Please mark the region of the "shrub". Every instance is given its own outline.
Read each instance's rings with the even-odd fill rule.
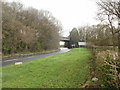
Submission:
[[[97,60],[96,64],[97,62],[97,73],[99,74],[100,84],[101,82],[101,87],[117,88],[119,88],[120,87],[119,82],[120,84],[119,79],[120,81],[119,74],[120,76],[119,72],[120,68],[120,63],[118,59],[120,59],[118,57],[118,53],[114,51],[106,50],[107,51],[103,51],[96,54]]]

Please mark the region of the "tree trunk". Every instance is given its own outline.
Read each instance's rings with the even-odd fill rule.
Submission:
[[[112,34],[112,41],[113,45],[113,49],[114,51],[116,46],[115,43],[115,36],[114,29],[112,23],[112,19],[110,19],[110,15],[108,13],[108,20],[110,24],[110,28],[111,26],[110,30]]]
[[[120,19],[119,17],[118,28],[119,32],[118,33],[118,50],[119,60],[120,58]]]
[[[119,9],[118,22],[118,32],[119,30],[118,35],[118,49],[119,61],[120,59],[120,0],[119,0],[119,4],[118,9]]]
[[[113,49],[114,51],[116,47],[115,40],[115,34],[113,32],[112,37],[113,45]]]

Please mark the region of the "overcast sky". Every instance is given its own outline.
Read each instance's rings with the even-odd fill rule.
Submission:
[[[41,10],[41,9],[50,11],[56,19],[57,18],[60,22],[61,20],[61,22],[63,26],[63,34],[64,36],[68,36],[69,34],[69,30],[70,32],[73,27],[77,27],[85,25],[90,25],[97,24],[96,20],[95,19],[97,11],[97,9],[96,0],[6,0],[9,1],[18,1],[22,3],[26,7],[31,6],[37,9]]]

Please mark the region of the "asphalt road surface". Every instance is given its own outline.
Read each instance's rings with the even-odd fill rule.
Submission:
[[[28,61],[42,58],[54,55],[67,52],[71,50],[67,48],[60,48],[60,51],[51,53],[38,55],[26,57],[15,59],[6,60],[2,61],[2,64],[0,66],[4,66],[12,64],[15,64],[17,62],[24,62]]]

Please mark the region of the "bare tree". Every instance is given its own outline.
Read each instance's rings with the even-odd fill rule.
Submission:
[[[106,12],[104,14],[108,15],[108,19],[111,27],[112,32],[113,31],[112,24],[111,19],[110,21],[110,16],[113,15],[117,17],[119,21],[120,15],[120,1],[118,0],[101,0],[101,1],[97,3],[102,11],[102,12]],[[120,58],[120,28],[117,29],[119,30],[115,31],[117,34],[118,32],[118,46],[119,52],[118,50],[119,56]],[[113,37],[114,35],[114,34],[113,32]],[[117,25],[119,26],[119,24]]]
[[[0,56],[2,52],[2,2],[0,0]],[[1,61],[1,57],[0,59]]]
[[[113,42],[113,47],[115,49],[115,46],[117,46],[115,45],[115,33],[116,31],[115,31],[116,29],[114,29],[114,26],[113,23],[115,22],[115,18],[116,18],[116,16],[110,13],[111,13],[103,9],[103,7],[102,6],[104,6],[104,5],[102,5],[102,4],[105,4],[105,2],[102,2],[102,1],[97,4],[99,5],[99,8],[100,9],[98,13],[98,17],[101,22],[107,24],[109,26],[109,32],[111,32],[112,33],[112,42]],[[101,4],[101,2],[103,3]],[[101,5],[102,5],[102,6]]]
[[[7,3],[9,2],[2,2],[3,6],[2,11],[3,9],[3,18],[2,16],[3,24],[3,29],[2,33],[3,37],[2,39],[3,41],[2,45],[3,45],[2,51],[3,49],[3,54],[8,54],[26,52],[42,52],[40,51],[45,50],[58,49],[59,47],[59,33],[62,29],[62,26],[57,19],[53,17],[53,16],[49,11],[39,10],[36,9],[31,7],[27,8],[23,8],[23,5],[17,2]]]
[[[118,14],[118,40],[119,44],[118,45],[119,51],[118,55],[119,53],[119,59],[120,57],[120,0],[119,1],[118,5],[119,3],[118,7],[118,11],[119,9]]]

